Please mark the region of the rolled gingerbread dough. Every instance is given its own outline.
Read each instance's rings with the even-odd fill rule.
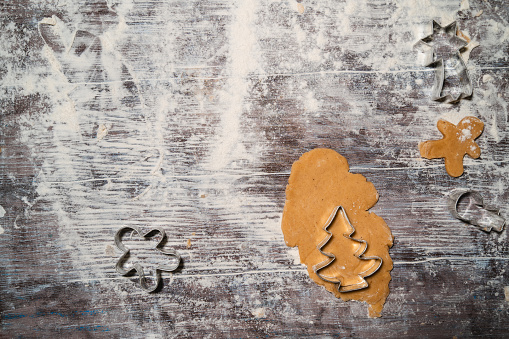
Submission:
[[[328,149],[315,149],[306,153],[293,164],[286,192],[286,200],[282,221],[282,229],[287,246],[293,247],[298,246],[301,262],[306,265],[310,278],[318,284],[323,286],[337,297],[345,301],[352,300],[365,301],[369,306],[369,317],[379,317],[389,292],[390,272],[394,266],[388,252],[393,243],[392,233],[382,218],[367,211],[378,202],[378,194],[373,184],[367,181],[363,175],[349,173],[349,166],[347,160],[335,151]],[[365,278],[369,286],[356,291],[344,292],[339,291],[340,284],[325,281],[314,272],[313,267],[324,260],[324,256],[316,247],[324,238],[323,226],[336,206],[342,206],[348,214],[348,218],[355,231],[351,238],[367,241],[368,246],[364,254],[367,257],[378,257],[382,259],[382,266],[372,275]],[[336,262],[326,269],[330,272],[341,270],[346,277],[352,277],[352,272],[359,267],[351,262],[354,256],[346,258],[352,247],[342,236],[342,227],[331,224],[329,230],[337,237],[324,246],[327,252],[336,254]]]

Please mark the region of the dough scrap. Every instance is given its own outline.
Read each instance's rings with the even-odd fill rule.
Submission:
[[[360,174],[349,173],[349,165],[345,158],[333,150],[327,149],[315,149],[306,153],[293,164],[286,192],[286,201],[283,213],[282,228],[286,245],[290,247],[298,246],[301,263],[306,265],[310,278],[316,283],[323,286],[337,297],[345,301],[352,300],[365,301],[369,306],[369,317],[379,317],[389,292],[390,272],[394,266],[389,255],[389,249],[394,244],[392,233],[382,218],[367,211],[378,202],[378,194],[373,184]],[[370,286],[360,290],[348,292],[339,292],[339,284],[323,280],[314,272],[313,267],[327,258],[316,248],[324,237],[323,227],[335,206],[343,206],[352,225],[356,229],[351,238],[367,241],[368,246],[364,254],[367,257],[378,257],[382,259],[382,264],[379,270],[371,276],[365,278]],[[331,241],[324,246],[327,252],[334,253],[339,264],[334,267],[328,265],[329,275],[334,269],[357,270],[356,265],[350,266],[348,262],[344,263],[345,241],[349,240],[341,236],[337,236],[335,241]],[[333,235],[342,235],[342,229],[333,222],[329,228]]]
[[[479,147],[474,140],[481,135],[484,128],[484,123],[475,117],[470,116],[464,118],[456,125],[444,120],[438,120],[437,127],[444,137],[439,140],[432,140],[420,143],[419,148],[421,156],[427,159],[445,158],[445,167],[448,174],[453,177],[458,177],[462,175],[464,171],[463,163],[463,159],[466,154],[475,159],[479,158],[481,152]]]

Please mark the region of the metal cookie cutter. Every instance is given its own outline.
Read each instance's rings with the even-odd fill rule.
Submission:
[[[367,277],[378,271],[382,264],[382,258],[377,256],[369,257],[364,257],[363,255],[367,248],[367,242],[364,240],[359,240],[351,237],[355,230],[348,218],[346,211],[342,206],[336,206],[322,229],[329,234],[317,245],[317,249],[324,255],[328,257],[326,260],[313,266],[313,270],[322,280],[333,283],[339,284],[338,288],[339,292],[347,292],[359,290],[368,287],[368,283],[363,278]],[[336,258],[334,254],[323,251],[322,249],[329,241],[332,237],[332,233],[328,229],[337,216],[338,212],[343,214],[346,221],[351,228],[351,232],[345,233],[342,235],[350,240],[357,242],[360,244],[359,248],[352,254],[361,260],[376,260],[380,263],[377,265],[373,265],[365,271],[358,273],[359,277],[362,278],[360,283],[349,285],[341,285],[341,282],[338,278],[326,276],[318,272],[333,263]]]
[[[473,92],[473,86],[464,59],[459,52],[467,46],[468,42],[457,35],[457,22],[455,21],[448,25],[443,27],[434,20],[432,20],[432,34],[418,41],[414,46],[418,50],[426,54],[425,67],[435,67],[435,75],[432,93],[432,100],[439,101],[443,101],[451,103],[457,102],[464,98],[470,97]],[[452,94],[442,95],[442,91],[445,78],[445,67],[443,58],[437,56],[437,49],[435,45],[435,40],[443,35],[447,36],[449,44],[457,51],[449,56],[447,60],[455,71],[459,78],[459,82],[462,90],[459,95],[453,96]]]
[[[448,208],[451,214],[456,218],[478,227],[485,232],[489,232],[492,230],[499,232],[503,230],[505,223],[505,219],[500,216],[498,209],[491,206],[484,205],[483,198],[478,192],[467,189],[455,189],[448,195]],[[460,213],[458,210],[459,201],[463,198],[468,199],[468,206]]]
[[[133,272],[137,273],[139,277],[139,281],[141,288],[150,293],[156,291],[160,284],[161,280],[161,271],[170,272],[176,270],[180,264],[181,258],[178,252],[172,249],[163,249],[161,248],[166,236],[164,229],[158,227],[154,228],[143,234],[139,228],[135,226],[127,226],[119,229],[115,235],[115,244],[123,253],[116,264],[116,271],[121,275],[125,276]],[[161,234],[161,238],[155,247],[155,249],[164,254],[172,256],[176,259],[171,264],[165,265],[158,265],[156,268],[156,281],[155,286],[151,287],[147,284],[147,280],[142,267],[139,263],[135,263],[132,267],[127,270],[123,268],[123,264],[129,255],[130,251],[122,242],[121,239],[122,235],[130,231],[135,232],[139,235],[146,238],[157,232]]]

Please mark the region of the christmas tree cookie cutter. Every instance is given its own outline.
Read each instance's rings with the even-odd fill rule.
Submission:
[[[342,206],[336,206],[326,222],[322,229],[328,234],[317,246],[318,251],[329,258],[313,266],[313,270],[318,277],[324,281],[339,284],[338,289],[339,292],[350,292],[366,288],[370,285],[363,279],[376,273],[382,265],[382,258],[375,256],[367,257],[363,256],[366,250],[368,245],[366,241],[353,238],[351,236],[355,231],[355,229],[348,218],[346,211]],[[332,264],[336,260],[336,256],[332,253],[326,252],[322,248],[329,242],[333,235],[328,229],[338,214],[342,214],[346,222],[351,229],[348,233],[343,234],[344,237],[360,244],[358,248],[353,255],[361,260],[376,260],[379,265],[373,265],[364,271],[357,273],[362,280],[356,284],[342,285],[340,280],[335,277],[331,277],[320,273],[320,271]]]
[[[499,232],[503,230],[506,220],[502,217],[501,217],[498,209],[492,206],[485,205],[482,195],[475,191],[461,188],[451,191],[448,197],[448,208],[451,214],[456,218],[475,226],[484,231],[489,233],[492,230]],[[468,205],[460,212],[458,211],[458,207],[460,200],[467,199]]]
[[[432,33],[418,41],[414,46],[418,50],[425,53],[425,60],[424,65],[427,67],[435,67],[435,74],[434,83],[432,91],[432,100],[453,103],[460,101],[461,99],[470,97],[473,92],[473,88],[470,76],[468,72],[466,64],[460,52],[468,45],[467,41],[457,35],[457,22],[455,21],[446,26],[442,26],[433,19],[431,25]],[[461,89],[460,93],[456,95],[450,93],[446,95],[442,94],[443,87],[445,79],[445,62],[450,63],[458,76]],[[438,55],[437,48],[434,43],[441,35],[447,36],[449,44],[455,48],[455,53],[449,54],[446,61]]]
[[[161,282],[161,271],[170,272],[174,271],[179,267],[181,260],[180,254],[176,250],[170,249],[163,249],[162,246],[166,238],[166,234],[163,228],[157,227],[152,229],[145,233],[141,232],[140,228],[133,226],[127,226],[119,229],[115,235],[115,245],[123,253],[116,263],[116,271],[123,276],[136,272],[139,278],[140,287],[148,293],[155,292],[158,288]],[[130,253],[130,249],[125,246],[122,242],[122,235],[129,232],[135,233],[144,238],[148,238],[157,232],[161,234],[161,238],[158,242],[155,247],[156,250],[166,255],[172,256],[174,259],[171,264],[158,265],[155,270],[156,280],[155,284],[151,287],[148,283],[142,265],[136,262],[132,267],[125,269],[123,265]]]

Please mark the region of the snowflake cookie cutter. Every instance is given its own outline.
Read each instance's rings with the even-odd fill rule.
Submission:
[[[504,218],[500,216],[499,209],[492,206],[485,205],[482,195],[478,192],[467,189],[456,189],[451,191],[448,197],[448,208],[451,214],[456,218],[472,225],[476,226],[483,231],[488,233],[492,230],[499,232],[503,230],[506,222]],[[468,199],[468,205],[461,213],[457,210],[461,199]]]
[[[457,35],[457,22],[455,21],[446,26],[442,26],[433,19],[431,25],[432,33],[418,41],[414,46],[419,51],[425,53],[425,60],[424,65],[427,67],[435,67],[435,75],[432,93],[432,100],[453,103],[459,102],[462,99],[471,97],[473,93],[473,87],[469,73],[465,62],[460,52],[468,45],[467,41]],[[450,45],[455,47],[456,52],[450,55],[452,65],[459,78],[460,86],[462,90],[459,94],[455,95],[451,94],[443,95],[442,92],[445,79],[445,67],[443,58],[437,56],[437,52],[434,45],[434,39],[441,34],[448,37]]]
[[[115,245],[123,253],[117,262],[115,268],[118,273],[124,276],[131,274],[129,273],[137,272],[139,279],[140,287],[147,292],[151,293],[156,291],[160,285],[161,281],[161,271],[170,272],[175,271],[180,266],[181,258],[179,253],[173,249],[163,249],[162,246],[166,238],[166,234],[163,228],[157,227],[154,228],[145,233],[141,232],[140,228],[133,226],[125,226],[118,230],[115,235]],[[125,270],[123,265],[130,253],[130,249],[125,246],[122,242],[122,235],[130,231],[134,234],[134,232],[143,238],[147,238],[158,232],[161,234],[161,238],[156,245],[155,249],[164,254],[174,257],[174,259],[171,264],[163,265],[158,265],[155,270],[156,280],[155,285],[151,287],[148,283],[141,264],[136,263],[131,267]]]
[[[355,230],[348,217],[345,209],[341,206],[336,206],[326,222],[322,228],[328,235],[316,246],[320,253],[321,253],[329,258],[313,266],[313,270],[318,277],[324,281],[339,284],[338,289],[339,292],[348,292],[360,290],[368,287],[370,285],[363,279],[370,276],[377,272],[382,265],[382,258],[377,256],[367,257],[363,256],[366,250],[368,245],[366,241],[357,239],[351,237]],[[348,239],[360,243],[359,247],[353,255],[362,260],[376,260],[380,263],[376,266],[371,266],[365,271],[358,273],[362,280],[360,283],[351,285],[341,285],[341,281],[338,279],[333,277],[329,277],[319,273],[319,271],[329,266],[335,261],[336,257],[334,254],[323,251],[323,247],[327,244],[332,237],[332,233],[328,229],[328,228],[336,218],[339,212],[344,216],[345,220],[351,229],[351,232],[345,233],[342,235]]]

